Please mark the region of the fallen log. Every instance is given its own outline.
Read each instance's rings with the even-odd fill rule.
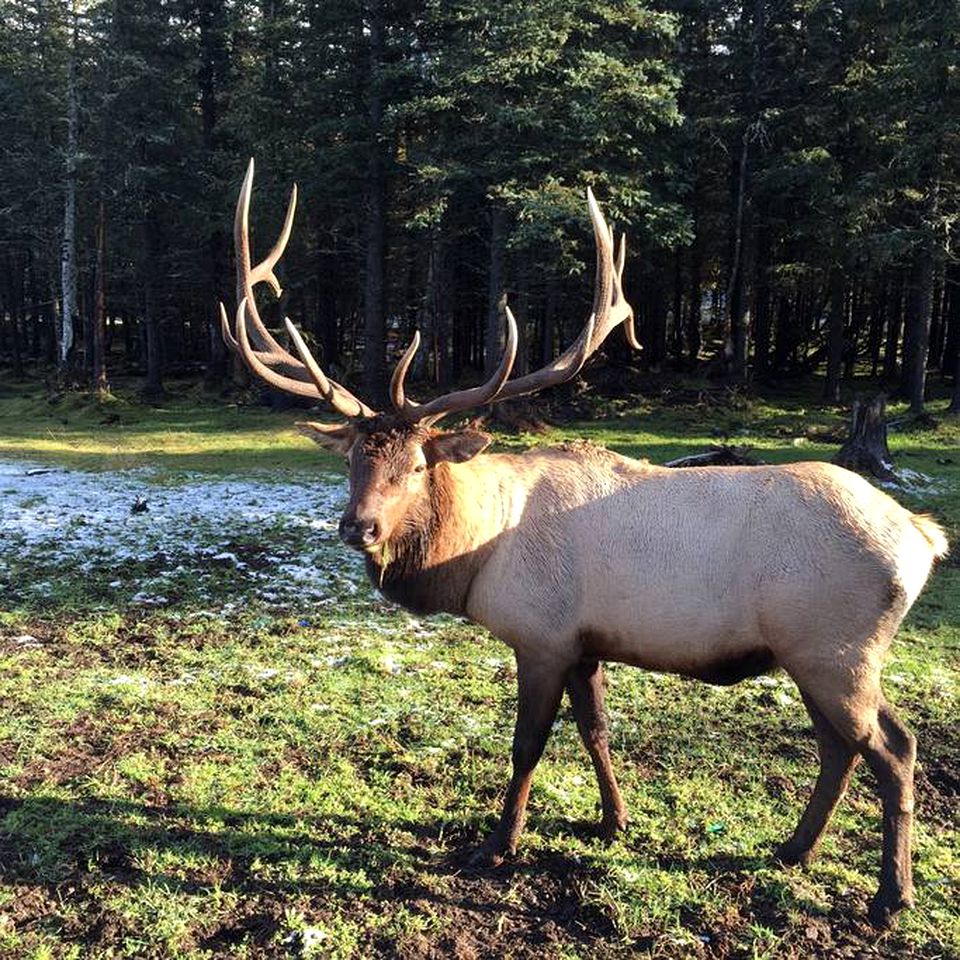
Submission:
[[[674,468],[700,467],[707,466],[760,466],[763,462],[749,455],[749,448],[744,446],[719,445],[711,447],[709,451],[669,461],[664,466]]]

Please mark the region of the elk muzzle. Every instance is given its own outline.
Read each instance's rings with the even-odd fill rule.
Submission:
[[[380,525],[377,519],[357,516],[356,511],[348,509],[341,518],[338,529],[341,540],[348,546],[362,550],[375,544],[380,536]]]

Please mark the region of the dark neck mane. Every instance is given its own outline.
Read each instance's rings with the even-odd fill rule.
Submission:
[[[384,569],[379,560],[368,556],[366,562],[367,573],[374,585],[389,599],[416,613],[424,614],[442,612],[464,615],[470,587],[477,568],[478,557],[473,551],[449,558],[450,539],[457,527],[452,489],[453,480],[445,463],[431,470],[430,491],[420,510],[411,514],[403,524],[403,529],[388,542],[389,561]]]

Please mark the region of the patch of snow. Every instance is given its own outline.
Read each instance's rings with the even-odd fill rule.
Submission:
[[[331,602],[357,594],[365,582],[362,558],[340,545],[336,531],[345,495],[344,480],[335,476],[213,478],[200,474],[179,475],[176,485],[158,483],[169,474],[150,468],[93,473],[0,459],[0,589],[6,601],[50,596],[54,576],[58,587],[75,577],[80,587],[115,591],[132,603],[148,606],[168,605],[185,596],[220,607],[211,616],[241,611],[251,595],[264,605],[289,608]],[[149,501],[150,511],[130,513],[131,502]]]
[[[399,675],[403,669],[402,665],[389,655],[385,655],[381,661],[382,670],[392,675]]]
[[[277,676],[280,671],[275,668],[265,668],[257,670],[253,670],[251,671],[255,679],[271,679]]]
[[[330,655],[322,658],[310,658],[311,665],[317,667],[323,666],[334,667],[339,667],[349,662],[351,658],[345,655],[335,656]]]
[[[883,481],[879,485],[891,490],[899,490],[915,496],[934,495],[949,493],[952,484],[946,478],[934,477],[925,474],[920,471],[905,467],[898,467],[896,471],[896,479],[889,481]]]
[[[142,693],[150,686],[150,682],[147,678],[125,674],[121,674],[114,677],[108,678],[103,681],[103,686],[108,687],[137,687]]]

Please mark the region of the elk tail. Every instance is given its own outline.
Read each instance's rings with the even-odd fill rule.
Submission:
[[[913,514],[911,518],[912,523],[928,542],[936,558],[941,558],[947,555],[949,546],[946,536],[941,526],[928,514]]]

